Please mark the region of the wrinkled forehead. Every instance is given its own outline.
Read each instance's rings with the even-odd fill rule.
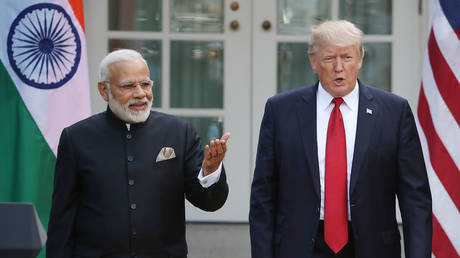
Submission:
[[[109,64],[108,68],[110,72],[110,79],[120,81],[132,80],[137,81],[148,79],[150,75],[149,69],[147,65],[142,60],[138,59],[139,60],[127,60],[119,61]]]

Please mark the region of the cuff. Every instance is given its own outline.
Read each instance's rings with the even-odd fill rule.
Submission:
[[[217,170],[206,176],[204,176],[202,168],[200,171],[197,178],[202,186],[202,187],[207,188],[208,188],[214,184],[219,181],[222,169],[222,162],[221,162]]]

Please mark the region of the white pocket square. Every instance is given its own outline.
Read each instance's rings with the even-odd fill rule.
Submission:
[[[176,156],[173,148],[171,147],[163,147],[158,154],[156,158],[156,162],[159,162],[175,158]]]

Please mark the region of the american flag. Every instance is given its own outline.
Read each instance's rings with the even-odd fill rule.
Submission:
[[[451,258],[460,257],[460,126],[460,0],[434,0],[432,25],[428,41],[428,46],[424,64],[422,81],[417,112],[417,125],[420,136],[430,183],[433,201],[433,254],[438,258]]]

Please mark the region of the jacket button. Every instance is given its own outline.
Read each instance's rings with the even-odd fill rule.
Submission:
[[[133,184],[134,186],[134,180],[133,179],[129,179],[128,182],[128,184],[132,186]]]
[[[132,138],[132,134],[131,133],[127,133],[126,136],[126,137],[128,140]]]
[[[136,209],[136,204],[134,203],[133,202],[130,206],[131,209],[134,210]]]
[[[130,163],[131,162],[134,160],[134,157],[132,156],[128,156],[127,159]]]

